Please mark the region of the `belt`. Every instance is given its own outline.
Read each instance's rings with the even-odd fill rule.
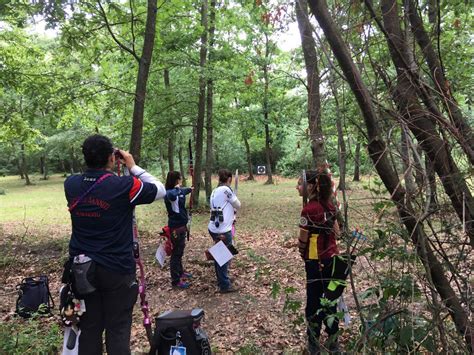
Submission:
[[[177,228],[170,227],[170,231],[171,233],[174,232],[179,233],[186,232],[188,231],[187,226],[182,226],[180,227],[175,227]]]

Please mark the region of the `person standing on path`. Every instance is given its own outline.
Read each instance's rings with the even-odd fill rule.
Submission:
[[[65,271],[67,272],[80,262],[89,269],[86,273],[73,273],[73,289],[79,287],[79,283],[87,287],[87,293],[79,296],[85,303],[85,312],[80,318],[79,354],[98,355],[103,353],[103,345],[102,334],[105,330],[106,351],[110,354],[130,354],[130,340],[133,308],[138,296],[138,285],[136,279],[136,264],[133,252],[133,212],[136,205],[149,204],[165,196],[166,192],[163,184],[143,169],[136,165],[132,155],[126,151],[114,149],[110,139],[101,135],[94,135],[87,138],[81,146],[87,168],[84,174],[71,176],[66,179],[64,187],[72,224],[72,231],[69,247],[70,258]],[[131,172],[130,176],[118,176],[112,173],[118,156]]]
[[[306,279],[306,290],[307,296],[305,313],[307,322],[308,351],[311,355],[320,354],[320,335],[323,322],[328,338],[326,348],[332,353],[339,353],[339,344],[337,338],[339,328],[335,302],[328,306],[323,306],[322,298],[329,298],[329,301],[336,301],[330,298],[331,292],[327,292],[332,275],[334,256],[339,253],[336,243],[336,237],[339,233],[339,227],[336,217],[336,208],[331,202],[332,189],[331,178],[327,173],[314,171],[306,171],[306,187],[303,186],[303,178],[299,179],[297,187],[300,196],[304,196],[306,189],[309,202],[302,208],[300,220],[299,252],[305,263]]]
[[[226,246],[232,245],[233,241],[232,230],[232,226],[234,222],[234,210],[240,209],[241,203],[231,188],[232,178],[232,173],[226,169],[222,169],[218,171],[219,184],[212,192],[210,199],[211,215],[208,227],[209,232],[215,243],[223,241]],[[216,275],[220,292],[224,293],[234,292],[238,289],[232,285],[228,273],[230,261],[221,266],[214,260]]]
[[[182,178],[180,172],[176,171],[170,171],[167,176],[166,185],[165,183],[166,191],[165,204],[168,214],[168,224],[171,234],[171,241],[173,246],[170,261],[170,270],[172,286],[183,289],[190,287],[188,280],[192,277],[191,274],[184,271],[182,263],[182,259],[184,252],[186,240],[188,233],[187,225],[188,221],[188,213],[185,206],[186,200],[186,195],[192,192],[194,187],[188,188],[181,188]]]

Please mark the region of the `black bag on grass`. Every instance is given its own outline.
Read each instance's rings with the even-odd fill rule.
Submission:
[[[16,303],[16,313],[24,318],[30,318],[34,313],[41,314],[50,314],[53,307],[54,309],[54,302],[50,294],[48,278],[45,274],[40,276],[24,278],[22,282],[17,285],[18,295],[19,295]]]
[[[186,310],[166,311],[155,318],[156,327],[152,344],[149,355],[168,355],[172,346],[181,346],[186,348],[186,354],[191,355],[211,355],[211,349],[207,334],[200,328],[200,324],[205,312],[201,309],[195,309],[191,310]]]

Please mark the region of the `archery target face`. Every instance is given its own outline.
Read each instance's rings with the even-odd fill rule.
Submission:
[[[264,166],[257,166],[257,174],[261,175],[262,174],[266,174],[266,167]]]

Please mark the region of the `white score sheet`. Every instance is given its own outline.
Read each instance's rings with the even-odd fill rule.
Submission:
[[[223,242],[224,241],[220,241],[217,243],[209,249],[210,253],[219,265],[219,266],[223,266],[225,264],[233,258],[233,256],[229,250]]]

